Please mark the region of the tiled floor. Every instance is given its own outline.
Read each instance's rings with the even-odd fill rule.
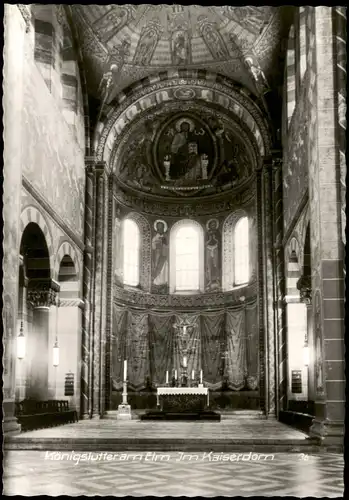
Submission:
[[[329,453],[316,455],[296,454],[276,454],[267,458],[256,454],[233,457],[229,454],[187,453],[185,457],[178,452],[155,452],[112,455],[108,453],[71,453],[32,451],[6,451],[4,463],[3,493],[7,495],[22,495],[26,496],[41,495],[80,495],[145,496],[149,495],[160,496],[199,496],[209,497],[218,496],[246,496],[343,497],[343,456]]]
[[[220,422],[171,422],[161,423],[154,421],[133,420],[129,421],[105,420],[84,420],[74,424],[26,432],[12,438],[12,440],[23,438],[88,438],[92,439],[99,438],[128,438],[133,439],[153,437],[164,439],[171,439],[176,438],[181,439],[192,438],[205,440],[210,439],[254,439],[259,438],[305,440],[307,435],[275,420],[248,419],[227,419]]]

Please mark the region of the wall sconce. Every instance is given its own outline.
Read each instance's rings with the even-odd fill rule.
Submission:
[[[55,342],[53,346],[53,366],[56,367],[59,365],[59,348],[58,344],[57,335],[56,338]]]
[[[21,321],[20,331],[18,336],[17,337],[17,356],[20,360],[24,358],[25,357],[26,349],[26,339],[23,333],[23,321]]]
[[[307,343],[306,342],[303,348],[303,362],[304,366],[309,366],[309,347]]]

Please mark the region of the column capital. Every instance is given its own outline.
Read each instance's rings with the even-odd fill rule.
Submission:
[[[85,156],[85,169],[87,174],[90,174],[94,172],[96,163],[96,159],[95,156]]]
[[[280,150],[272,150],[270,154],[263,157],[262,162],[261,168],[264,170],[265,169],[278,169],[282,167],[283,160],[282,155],[282,151]]]
[[[306,304],[311,304],[312,298],[311,276],[306,275],[302,275],[297,282],[297,288],[300,292],[300,296],[301,302],[305,303]]]
[[[59,283],[54,280],[50,278],[39,278],[35,279],[30,279],[28,285],[27,301],[30,303],[33,308],[42,307],[49,307],[57,304],[57,294],[60,289]]]
[[[97,175],[101,175],[105,173],[107,169],[106,168],[107,165],[105,161],[100,161],[95,164],[95,171]]]

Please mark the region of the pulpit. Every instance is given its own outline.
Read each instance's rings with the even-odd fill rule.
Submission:
[[[209,406],[209,393],[208,388],[202,387],[157,387],[157,404],[161,411],[179,412],[192,411],[202,411]]]

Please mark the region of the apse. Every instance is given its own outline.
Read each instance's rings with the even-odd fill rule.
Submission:
[[[242,96],[226,110],[210,89],[211,101],[200,99],[206,93],[190,85],[182,86],[168,81],[163,83],[162,95],[174,96],[167,100],[154,100],[152,93],[143,96],[139,112],[129,112],[136,107],[129,96],[129,111],[125,103],[124,128],[117,128],[109,119],[111,135],[119,134],[115,143],[105,137],[113,170],[112,275],[113,312],[111,340],[111,410],[120,403],[124,377],[124,363],[127,359],[128,399],[132,407],[145,408],[154,404],[154,391],[183,372],[183,327],[188,326],[185,348],[185,370],[190,383],[197,383],[202,373],[203,382],[212,392],[211,402],[223,407],[258,408],[260,387],[258,307],[258,275],[257,271],[258,247],[256,197],[256,169],[261,160],[260,150],[265,148],[260,130],[244,112]]]

